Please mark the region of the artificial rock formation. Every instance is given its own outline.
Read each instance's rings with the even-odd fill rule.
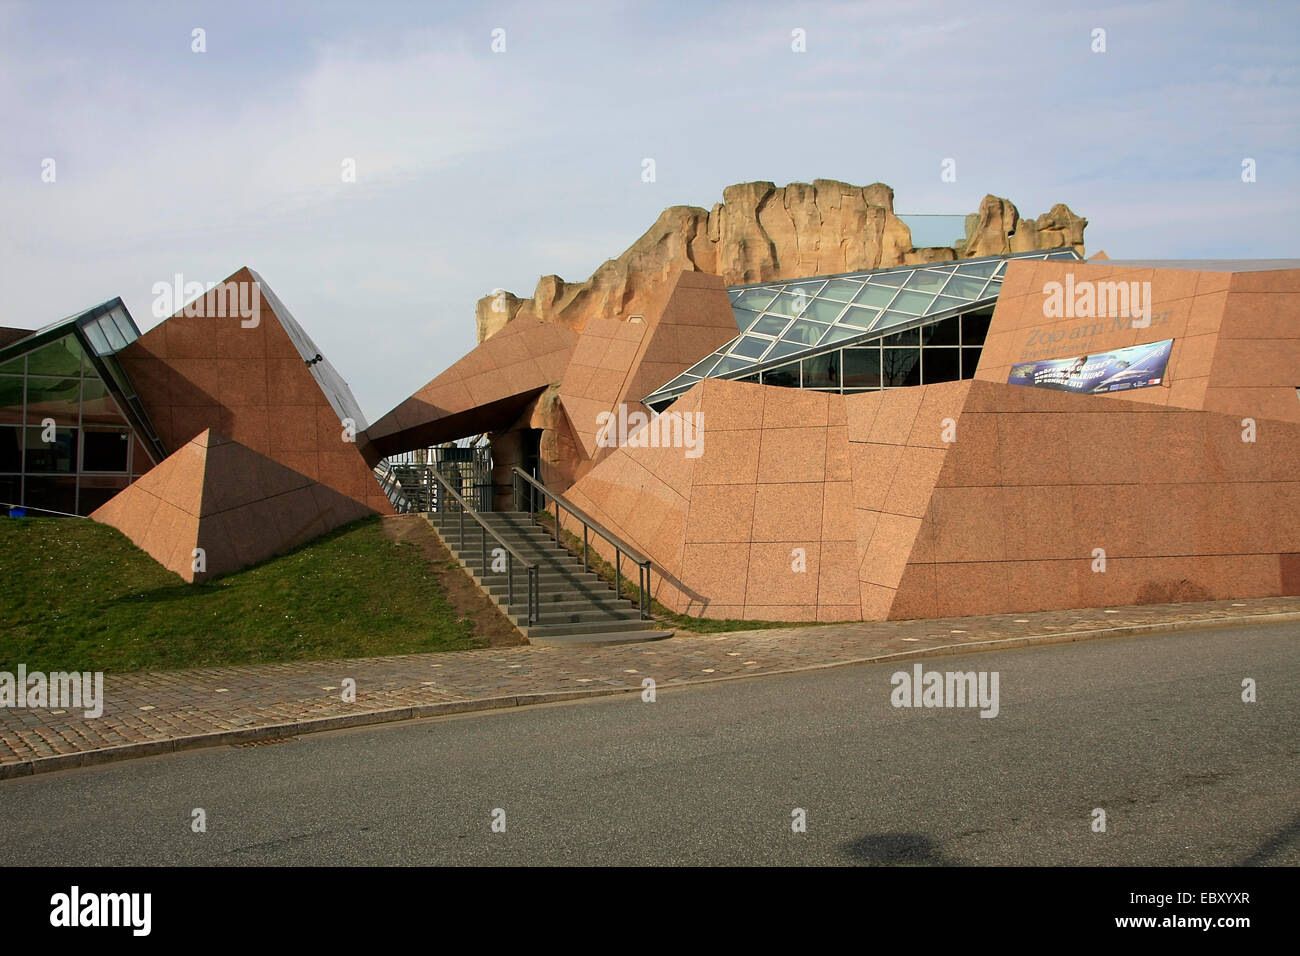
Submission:
[[[990,195],[982,200],[979,212],[967,217],[966,240],[956,247],[914,249],[909,227],[894,213],[892,187],[879,183],[861,187],[833,180],[818,180],[779,187],[770,182],[751,182],[726,187],[721,202],[710,210],[688,206],[671,206],[619,257],[606,261],[583,283],[568,283],[554,274],[542,277],[531,300],[500,290],[479,300],[475,309],[480,343],[521,315],[581,331],[590,318],[623,319],[652,311],[666,297],[668,280],[680,270],[718,274],[729,285],[1069,246],[1083,252],[1083,231],[1088,222],[1060,203],[1035,220],[1022,220],[1011,201]]]

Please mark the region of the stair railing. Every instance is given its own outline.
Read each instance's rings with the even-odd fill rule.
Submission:
[[[487,541],[490,536],[507,554],[507,610],[514,605],[513,565],[517,560],[527,572],[527,625],[537,624],[540,616],[539,571],[538,566],[526,558],[488,526],[480,514],[468,505],[464,498],[436,468],[430,468],[429,472],[448,494],[459,514],[459,542],[462,550],[465,545],[465,519],[466,513],[478,524],[480,531],[481,555],[483,580],[487,581],[490,567]]]
[[[544,511],[547,498],[554,504],[555,525],[554,534],[557,546],[563,547],[560,540],[560,512],[561,508],[583,525],[583,547],[582,554],[584,571],[589,571],[589,532],[593,531],[604,539],[614,548],[615,558],[614,562],[616,595],[621,599],[621,561],[624,556],[638,568],[639,609],[641,620],[650,619],[650,580],[652,563],[648,558],[610,532],[593,519],[515,465],[512,472],[514,511],[527,510],[531,516],[538,510],[535,506],[536,493],[540,493]],[[528,503],[527,509],[521,507],[526,492]]]

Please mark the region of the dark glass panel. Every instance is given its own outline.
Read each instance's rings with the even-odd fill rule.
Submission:
[[[766,355],[764,360],[769,362],[785,356],[795,354],[802,351],[806,351],[807,346],[792,342],[778,341]]]
[[[1003,260],[993,260],[993,261],[965,263],[960,268],[960,272],[964,275],[982,276],[985,277],[991,276],[998,267],[1003,264]]]
[[[715,368],[713,374],[719,376],[729,372],[745,368],[755,364],[752,362],[741,358],[728,356],[721,361]]]
[[[21,500],[21,475],[0,475],[0,505],[9,506],[20,506]]]
[[[104,334],[111,350],[115,352],[125,347],[128,341],[109,316],[103,316],[95,323]]]
[[[673,391],[679,389],[688,389],[700,380],[693,375],[683,374],[662,387],[661,391]]]
[[[88,515],[108,501],[127,486],[127,478],[122,478],[95,476],[89,477],[83,476],[80,481],[80,498],[79,503],[80,513]]]
[[[983,292],[987,281],[982,278],[966,277],[959,275],[953,277],[944,289],[944,295],[955,296],[969,300],[979,298]]]
[[[827,334],[823,336],[818,345],[823,346],[862,336],[863,334],[862,330],[847,327],[833,326]]]
[[[882,374],[883,384],[887,387],[911,386],[920,384],[920,348],[884,348],[882,356]]]
[[[768,307],[766,311],[773,313],[794,317],[800,314],[812,301],[812,297],[804,293],[792,294],[784,291]]]
[[[886,346],[895,346],[916,345],[920,343],[920,336],[919,329],[915,328],[911,328],[886,336],[882,337],[882,344]]]
[[[806,320],[798,320],[782,336],[783,341],[794,342],[806,346],[811,346],[816,344],[827,329],[827,325]]]
[[[76,477],[34,477],[30,474],[25,478],[24,507],[70,514],[76,514]]]
[[[756,359],[762,355],[771,344],[770,340],[758,338],[753,336],[746,335],[732,347],[731,354],[751,359]]]
[[[722,355],[718,353],[714,353],[702,359],[683,374],[700,378],[705,377],[709,374],[719,361]]]
[[[922,345],[959,345],[959,318],[954,316],[933,324],[924,326],[920,329]]]
[[[9,472],[16,473],[22,471],[22,450],[21,443],[22,429],[18,427],[6,426],[0,426],[0,472]]]
[[[96,377],[83,379],[82,386],[82,424],[94,423],[126,425],[126,421],[122,415],[104,383]]]
[[[982,346],[986,338],[992,315],[988,312],[977,312],[968,314],[962,316],[962,344]]]
[[[83,327],[83,331],[95,352],[99,355],[107,354],[110,350],[109,342],[97,323],[92,323]]]
[[[762,318],[747,331],[756,332],[776,336],[790,323],[790,317],[767,315]]]
[[[891,310],[917,315],[925,314],[934,300],[935,296],[929,293],[905,291],[900,292],[891,305]]]
[[[803,317],[826,322],[833,322],[846,307],[841,302],[820,298],[813,300],[804,313]]]
[[[77,425],[80,400],[80,378],[44,378],[27,376],[27,420],[30,425],[51,417],[58,424]]]
[[[24,375],[25,371],[25,356],[20,356],[7,362],[0,364],[0,374]]]
[[[798,363],[791,364],[768,370],[763,373],[763,384],[772,386],[797,388],[800,384]]]
[[[843,374],[845,387],[870,388],[878,388],[881,383],[881,353],[879,348],[845,348],[843,352]]]
[[[905,270],[901,271],[881,274],[870,277],[870,283],[896,287],[902,285],[914,274],[910,271]]]
[[[113,310],[110,314],[117,326],[126,343],[128,344],[134,341],[140,336],[127,316],[124,310],[118,308]]]
[[[130,443],[130,431],[125,429],[89,428],[83,429],[82,446],[82,471],[126,473],[128,462],[128,451]]]
[[[735,300],[733,304],[733,309],[740,309],[751,310],[755,312],[761,312],[769,305],[776,296],[776,291],[764,289],[750,289],[742,292]]]
[[[949,278],[949,273],[929,270],[920,270],[909,279],[906,285],[907,289],[923,292],[938,292]]]
[[[855,298],[855,304],[876,307],[884,307],[892,300],[898,290],[887,286],[872,284],[867,284]]]
[[[25,470],[27,474],[38,473],[76,473],[76,452],[77,444],[75,428],[58,428],[54,430],[53,440],[48,442],[44,441],[45,428],[28,426],[27,433]]]
[[[922,381],[927,384],[941,382],[956,381],[960,379],[959,348],[924,348],[922,359]]]
[[[829,281],[821,293],[823,297],[845,302],[852,301],[853,297],[860,291],[862,284],[856,281],[844,279],[834,279]]]
[[[21,424],[23,419],[24,381],[21,376],[12,376],[0,375],[0,422]]]
[[[962,378],[973,378],[977,368],[982,350],[981,348],[962,348]]]
[[[840,351],[834,351],[802,360],[802,366],[803,388],[837,388],[841,387],[840,376]]]
[[[28,354],[28,375],[63,376],[79,376],[81,371],[82,349],[73,335],[69,334]]]
[[[852,306],[839,319],[839,325],[855,327],[865,331],[870,329],[872,325],[879,317],[881,312],[877,309]]]

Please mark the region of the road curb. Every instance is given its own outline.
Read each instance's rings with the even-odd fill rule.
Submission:
[[[449,701],[371,711],[130,744],[0,764],[0,780],[16,778],[125,760],[211,747],[283,740],[307,734],[438,716],[495,710],[641,692],[640,685],[546,692]],[[864,664],[1081,641],[1108,637],[1131,636],[1246,624],[1262,624],[1300,621],[1300,612],[1275,613],[1124,626],[957,643],[775,670],[663,683],[659,687],[677,687],[774,676]]]

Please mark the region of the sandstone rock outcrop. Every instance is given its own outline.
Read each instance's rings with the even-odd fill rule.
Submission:
[[[521,314],[581,331],[590,317],[625,318],[652,310],[667,292],[667,279],[682,270],[720,274],[729,285],[1069,246],[1083,252],[1083,232],[1088,222],[1060,203],[1035,220],[1022,219],[1010,200],[986,195],[978,212],[967,217],[965,242],[952,247],[914,249],[908,225],[895,214],[893,188],[881,183],[860,187],[833,180],[818,180],[779,187],[770,182],[751,182],[726,187],[722,200],[710,210],[688,206],[668,207],[645,234],[617,258],[605,261],[585,283],[567,283],[557,275],[543,276],[530,300],[499,289],[478,301],[476,313],[480,343]]]

